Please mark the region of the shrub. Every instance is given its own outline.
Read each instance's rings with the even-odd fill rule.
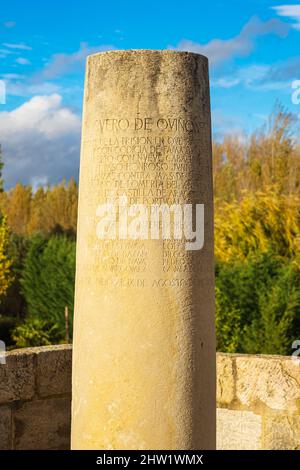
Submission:
[[[17,347],[32,347],[36,346],[49,345],[54,343],[58,343],[62,342],[62,335],[58,325],[46,320],[37,318],[28,318],[20,325],[15,328],[13,332],[12,337]]]
[[[10,285],[12,280],[11,269],[11,261],[7,255],[8,235],[8,231],[6,222],[5,218],[1,216],[0,223],[0,298],[5,296],[6,292]]]
[[[300,254],[300,200],[298,196],[290,195],[281,195],[274,188],[268,192],[245,193],[241,202],[225,203],[219,206],[215,218],[215,237],[216,241],[215,248],[216,258],[223,261],[244,260],[249,256],[261,253],[272,252],[276,255],[290,259]]]
[[[32,240],[24,263],[24,267],[21,278],[22,291],[26,300],[28,313],[31,319],[38,319],[52,325],[56,325],[62,339],[65,335],[65,319],[64,314],[65,306],[68,306],[70,314],[70,332],[72,332],[72,316],[74,301],[75,261],[75,242],[63,237],[51,237],[49,240],[41,236],[35,236]]]
[[[218,350],[225,352],[260,353],[277,354],[290,354],[292,341],[300,336],[300,273],[298,263],[283,259],[269,252],[250,256],[244,261],[237,260],[217,263],[216,268],[216,309],[217,343]]]

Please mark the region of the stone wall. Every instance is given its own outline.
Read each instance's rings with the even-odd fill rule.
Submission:
[[[274,356],[262,356],[218,354],[217,359],[218,380],[217,395],[218,410],[217,429],[218,449],[300,449],[300,364],[293,362],[290,357]],[[71,361],[72,351],[71,346],[64,345],[18,350],[7,353],[5,365],[0,364],[0,449],[68,449],[70,444]]]
[[[217,361],[217,444],[219,449],[300,449],[300,361],[294,362],[291,357],[277,356],[222,354],[218,354]]]
[[[68,449],[70,445],[70,413],[71,391],[71,370],[72,350],[70,345],[55,346],[16,350],[6,354],[6,364],[0,364],[0,449]]]

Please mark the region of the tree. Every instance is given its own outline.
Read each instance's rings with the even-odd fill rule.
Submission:
[[[215,251],[217,259],[225,261],[236,259],[245,260],[248,255],[258,252],[265,252],[272,251],[280,256],[292,259],[300,250],[300,197],[292,195],[282,195],[275,189],[270,188],[269,192],[244,193],[244,197],[240,202],[236,201],[229,203],[219,204],[215,217]]]
[[[25,316],[25,300],[22,294],[20,284],[20,279],[24,264],[24,260],[27,252],[30,241],[27,237],[9,232],[7,243],[7,251],[6,249],[7,256],[11,263],[10,269],[12,278],[9,287],[1,301],[0,308],[0,316],[7,317],[16,321]]]
[[[300,272],[295,264],[288,263],[284,263],[279,268],[272,282],[266,282],[268,288],[259,293],[259,313],[250,324],[245,327],[245,331],[243,337],[243,351],[251,353],[274,354],[281,354],[285,355],[290,354],[293,341],[299,337],[300,331],[300,291],[299,287],[300,283]]]
[[[300,196],[300,150],[296,140],[295,117],[284,109],[280,104],[276,104],[266,124],[258,129],[249,137],[225,136],[222,141],[214,142],[213,147],[214,189],[217,200],[217,205],[222,201],[230,202],[234,200],[240,201],[246,191],[267,191],[271,186],[276,187],[279,194],[292,194]]]
[[[280,192],[288,194],[295,189],[295,171],[299,175],[300,165],[299,154],[296,152],[294,140],[292,136],[295,119],[292,114],[286,111],[280,104],[276,104],[273,112],[270,116],[266,125],[253,134],[249,150],[249,174],[251,182],[251,188],[254,190],[262,190],[271,185],[277,185]]]
[[[68,206],[69,222],[69,231],[74,232],[72,233],[76,234],[77,227],[77,223],[78,201],[78,186],[74,178],[71,178],[68,184],[67,189]]]
[[[45,212],[46,214],[46,196],[44,188],[40,187],[32,196],[31,200],[30,217],[28,221],[28,224],[26,232],[30,235],[36,233],[46,233]]]
[[[11,260],[8,258],[7,253],[8,235],[8,231],[5,217],[1,217],[0,224],[0,298],[5,295],[12,281],[11,268]]]
[[[70,240],[65,237],[51,237],[50,239],[40,236],[35,236],[32,240],[24,264],[21,281],[22,290],[26,300],[29,317],[46,321],[58,328],[61,340],[65,338],[65,321],[64,314],[65,306],[68,306],[70,314],[72,314],[74,306],[75,258],[75,242]],[[72,330],[72,315],[70,315],[70,330]]]
[[[8,225],[13,232],[19,235],[23,235],[27,233],[27,228],[30,217],[31,204],[32,190],[30,186],[25,186],[18,182],[15,187],[9,191],[4,211],[7,217],[7,221]]]
[[[277,256],[273,252],[263,253],[256,252],[243,261],[237,259],[224,262],[218,262],[216,268],[216,308],[217,346],[219,351],[228,352],[278,354],[290,354],[292,342],[300,336],[300,271],[299,264]]]

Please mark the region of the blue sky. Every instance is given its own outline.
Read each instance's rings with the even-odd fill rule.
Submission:
[[[5,104],[0,104],[0,139],[3,149],[5,165],[4,175],[7,188],[14,185],[17,180],[34,185],[52,183],[78,174],[82,96],[85,56],[96,51],[112,49],[166,49],[191,50],[209,56],[210,66],[213,129],[215,138],[220,139],[224,134],[230,132],[242,137],[263,124],[272,110],[276,101],[280,102],[294,113],[300,114],[300,107],[291,102],[291,81],[300,80],[300,4],[295,2],[286,3],[263,0],[192,1],[106,2],[93,0],[59,1],[11,0],[0,5],[0,80],[5,81],[7,94]]]

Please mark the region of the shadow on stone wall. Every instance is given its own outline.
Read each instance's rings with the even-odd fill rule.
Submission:
[[[300,449],[300,363],[293,361],[290,357],[274,356],[261,356],[226,354],[217,354],[217,440],[219,449]],[[70,449],[70,418],[72,347],[68,345],[55,346],[16,350],[6,354],[6,364],[0,364],[0,449],[46,449]]]

